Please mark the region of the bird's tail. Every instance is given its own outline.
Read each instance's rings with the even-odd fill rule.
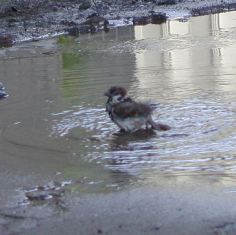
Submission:
[[[153,129],[160,131],[166,131],[171,129],[171,128],[170,126],[166,124],[154,122],[151,118],[148,120],[148,122],[151,126]]]

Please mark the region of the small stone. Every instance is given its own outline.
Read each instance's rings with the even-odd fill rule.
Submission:
[[[166,14],[164,13],[153,13],[151,17],[151,23],[154,24],[160,24],[166,22],[167,18]]]
[[[158,5],[173,5],[177,3],[177,0],[160,0],[162,1],[158,2]]]
[[[14,6],[10,6],[5,8],[5,13],[4,11],[5,15],[11,16],[15,16],[18,12],[17,8]]]
[[[80,10],[86,10],[91,7],[91,5],[89,1],[84,1],[84,2],[80,4],[79,9]]]
[[[8,95],[5,90],[5,88],[1,82],[0,83],[0,99],[6,98]]]
[[[52,9],[53,12],[57,12],[59,10],[57,6],[53,6]]]
[[[77,24],[77,23],[73,21],[63,20],[59,22],[61,23],[60,24],[67,26],[70,26],[68,27],[72,26],[76,26]]]
[[[0,90],[0,99],[6,98],[8,95],[4,90]]]
[[[161,228],[157,226],[152,229],[156,231],[157,231]]]
[[[80,31],[78,27],[73,27],[68,29],[67,28],[68,35],[77,37],[80,33]]]
[[[0,34],[0,48],[3,47],[11,47],[13,44],[13,36],[9,34]]]
[[[140,17],[134,17],[133,20],[133,25],[146,25],[151,23],[151,18],[149,17],[144,16]]]

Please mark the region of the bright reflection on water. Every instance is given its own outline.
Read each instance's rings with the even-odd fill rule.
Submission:
[[[193,18],[187,22],[170,21],[165,24],[141,26],[116,30],[108,34],[97,35],[91,38],[81,39],[77,47],[77,53],[82,55],[79,62],[64,70],[64,90],[71,90],[65,100],[71,105],[68,113],[54,114],[56,123],[53,127],[53,135],[70,136],[74,128],[82,128],[87,131],[95,132],[94,136],[99,140],[91,147],[88,143],[88,152],[85,157],[88,161],[96,162],[113,171],[124,172],[130,174],[141,175],[150,171],[152,175],[154,170],[158,173],[206,173],[215,172],[224,174],[235,173],[235,157],[236,149],[235,144],[236,136],[235,129],[236,125],[235,116],[235,94],[236,82],[234,78],[236,70],[232,59],[235,53],[235,39],[236,33],[235,12],[231,13]],[[112,136],[118,130],[109,120],[104,111],[104,104],[105,100],[101,98],[101,93],[113,84],[120,84],[128,87],[131,95],[137,99],[148,101],[159,105],[154,115],[155,118],[171,125],[173,130],[163,133],[141,133],[134,135]],[[76,104],[83,104],[79,106],[72,106]]]
[[[0,103],[3,114],[0,119],[2,161],[12,170],[31,175],[31,179],[37,178],[38,174],[50,177],[57,171],[67,178],[77,179],[85,176],[98,188],[101,181],[105,187],[121,186],[138,177],[144,181],[162,174],[175,175],[216,174],[234,177],[236,172],[236,121],[235,117],[236,105],[236,67],[234,61],[236,54],[236,12],[221,14],[193,18],[187,22],[170,21],[165,24],[141,26],[116,29],[107,34],[99,34],[92,36],[85,36],[78,39],[63,43],[61,53],[33,58],[22,58],[15,60],[3,60],[0,65],[4,72],[0,79],[8,89],[10,96],[6,101]],[[126,86],[133,98],[158,105],[153,118],[173,126],[169,132],[143,132],[131,135],[113,135],[119,130],[108,118],[104,108],[105,98],[103,94],[108,87],[115,84]]]

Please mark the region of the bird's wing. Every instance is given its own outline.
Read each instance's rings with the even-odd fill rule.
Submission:
[[[122,102],[115,105],[114,105],[113,109],[113,113],[119,117],[120,118],[136,117],[141,116],[147,116],[151,114],[152,110],[152,108],[147,104],[132,102]]]

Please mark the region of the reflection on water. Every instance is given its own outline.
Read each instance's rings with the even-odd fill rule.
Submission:
[[[236,146],[235,94],[236,82],[236,68],[232,59],[235,55],[236,12],[227,13],[193,18],[187,22],[172,21],[161,25],[149,25],[116,29],[107,34],[102,33],[92,36],[85,36],[62,44],[60,51],[52,53],[40,53],[35,56],[21,56],[16,59],[1,59],[0,64],[1,73],[0,81],[4,83],[10,95],[9,98],[0,103],[0,148],[1,154],[0,159],[1,179],[7,178],[12,185],[34,184],[55,177],[59,171],[62,178],[77,179],[86,178],[89,185],[100,190],[110,190],[129,183],[138,178],[145,182],[156,179],[158,175],[196,175],[209,174],[229,175],[232,180],[236,172],[235,166]],[[105,99],[102,95],[107,88],[115,84],[126,86],[135,99],[149,101],[157,106],[153,119],[162,121],[174,127],[167,132],[143,132],[132,135],[119,135],[117,127],[110,121],[104,110]],[[30,50],[44,51],[44,46],[29,46],[8,53],[25,53]],[[1,183],[7,189],[0,195],[3,199],[11,188],[5,180]]]

